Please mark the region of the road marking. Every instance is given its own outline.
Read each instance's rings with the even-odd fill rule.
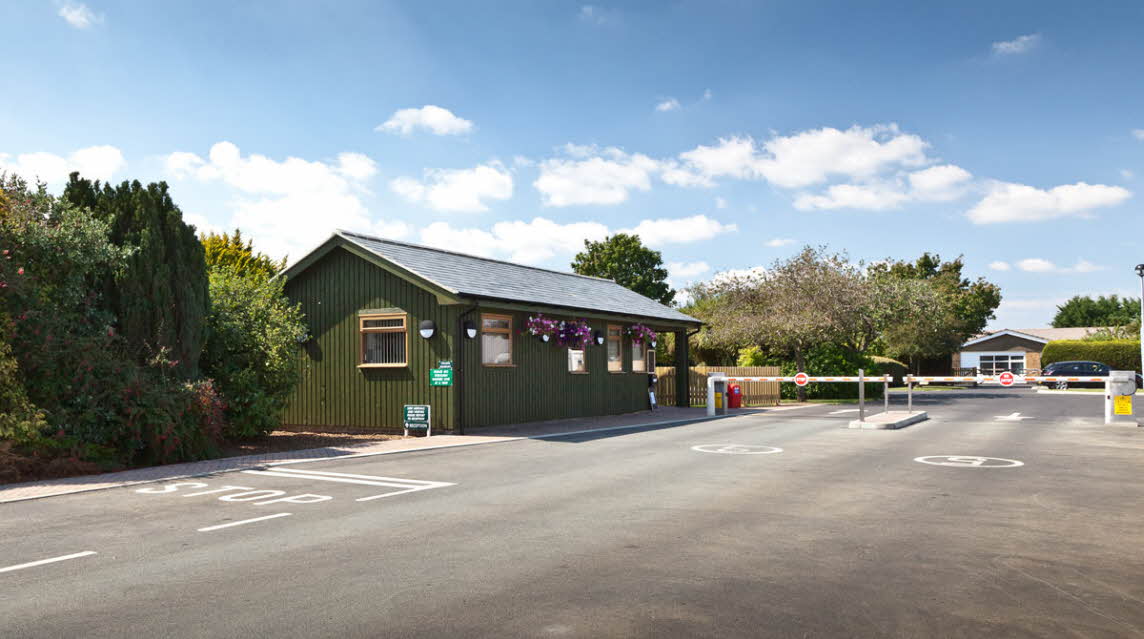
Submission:
[[[84,551],[82,552],[56,557],[27,563],[0,568],[0,573],[14,571],[77,558],[98,554],[94,551]]]
[[[850,413],[859,412],[861,409],[841,409],[843,410],[838,410],[830,412],[829,415],[834,415]]]
[[[382,487],[399,489],[394,491],[357,499],[354,501],[368,501],[418,491],[456,485],[455,483],[385,477],[355,474],[295,469],[275,468],[270,470],[248,470],[242,471],[249,474],[266,475],[274,477],[306,479]]]
[[[278,513],[276,514],[244,520],[196,529],[200,532],[207,532],[256,522],[288,516],[292,516],[292,513]]]
[[[722,444],[710,444],[706,445],[695,445],[690,449],[699,452],[727,454],[767,454],[780,453],[783,449],[775,447],[750,445]]]
[[[1023,416],[1018,412],[1014,412],[1009,415],[1005,416],[995,416],[995,420],[1000,421],[1019,421],[1027,419],[1035,419],[1031,416]]]
[[[1023,466],[1023,462],[1011,459],[975,456],[953,456],[940,455],[918,457],[913,460],[924,464],[966,468],[1007,468]]]

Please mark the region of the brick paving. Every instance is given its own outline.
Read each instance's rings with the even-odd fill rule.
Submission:
[[[705,409],[664,407],[657,410],[610,416],[568,419],[469,429],[467,435],[437,435],[427,438],[397,439],[283,452],[233,457],[144,468],[101,474],[6,485],[0,485],[0,503],[11,502],[197,476],[255,468],[263,466],[356,456],[379,455],[437,448],[474,445],[592,430],[634,428],[706,418]],[[764,409],[744,409],[736,414],[752,413]]]

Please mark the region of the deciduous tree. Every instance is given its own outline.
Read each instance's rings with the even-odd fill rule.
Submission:
[[[668,272],[664,267],[661,252],[646,248],[636,235],[619,233],[600,241],[585,240],[585,250],[576,255],[571,265],[574,271],[579,274],[611,279],[623,286],[668,306],[674,301],[675,293],[667,282]]]

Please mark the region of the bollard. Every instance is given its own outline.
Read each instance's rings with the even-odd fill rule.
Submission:
[[[889,382],[887,378],[883,376],[884,388],[884,412],[889,412]]]
[[[912,414],[912,386],[913,382],[912,377],[907,377],[907,387],[908,409],[907,413]]]
[[[865,411],[864,404],[864,398],[865,394],[864,389],[864,370],[860,368],[858,372],[859,400],[859,422],[864,422]]]

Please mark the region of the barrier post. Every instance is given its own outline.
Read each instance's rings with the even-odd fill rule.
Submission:
[[[864,390],[864,370],[860,368],[858,372],[859,396],[859,422],[864,422],[865,413],[864,402],[865,393]]]
[[[884,375],[883,379],[884,385],[884,412],[889,412],[889,383],[888,379]]]
[[[908,413],[912,415],[912,387],[913,381],[912,376],[907,376],[907,387],[908,409]]]

